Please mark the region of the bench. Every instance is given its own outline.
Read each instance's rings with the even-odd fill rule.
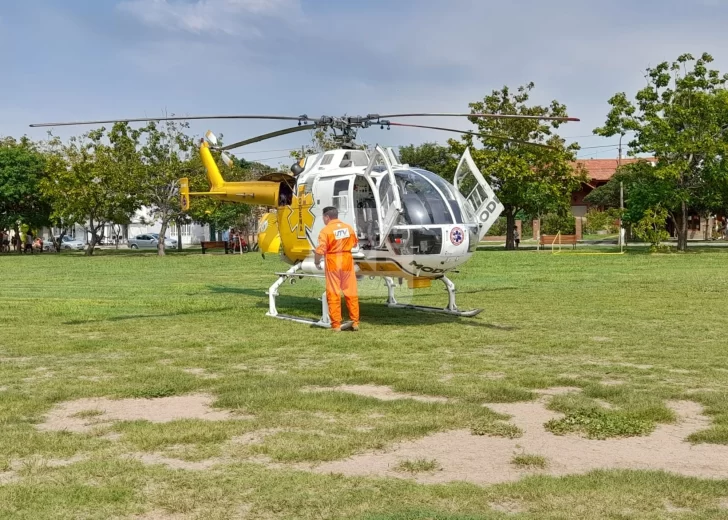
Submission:
[[[554,246],[561,245],[571,245],[575,250],[577,242],[577,235],[541,235],[539,241],[539,246],[549,246],[553,244]]]
[[[230,251],[229,243],[226,241],[201,241],[202,254],[205,254],[207,249],[224,249],[227,255]]]

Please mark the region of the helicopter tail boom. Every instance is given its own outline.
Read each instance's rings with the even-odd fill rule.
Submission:
[[[189,187],[189,182],[187,178],[180,179],[180,203],[183,211],[189,210],[190,196],[205,196],[220,200],[256,205],[275,207],[279,205],[280,182],[270,181],[256,181],[226,182],[223,178],[211,153],[209,144],[204,140],[200,146],[200,155],[205,168],[210,186],[210,191],[204,192],[190,192]]]
[[[224,186],[225,182],[210,151],[209,144],[203,140],[200,145],[200,155],[207,173],[207,176],[211,186],[211,191],[216,191]]]

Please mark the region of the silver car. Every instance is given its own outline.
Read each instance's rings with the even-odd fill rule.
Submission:
[[[146,233],[128,239],[128,247],[132,249],[156,249],[159,242],[159,233]],[[165,248],[177,248],[177,239],[164,238],[164,242]]]
[[[85,249],[86,245],[84,242],[75,239],[69,236],[64,235],[61,243],[61,250],[77,250],[79,251]],[[43,245],[43,249],[46,251],[54,251],[55,247],[53,241],[58,242],[59,236],[55,236],[52,240],[44,240]]]

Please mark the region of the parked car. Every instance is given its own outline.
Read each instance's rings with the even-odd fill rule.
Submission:
[[[145,248],[150,249],[156,249],[159,242],[159,233],[146,233],[128,239],[128,247],[132,249],[141,249]],[[177,239],[164,238],[164,242],[165,248],[173,248],[177,247]]]
[[[64,235],[61,242],[61,250],[84,250],[86,246],[84,242],[75,239],[69,236]],[[51,240],[43,240],[43,251],[54,251],[55,247],[54,242],[58,241],[60,237],[56,236]]]

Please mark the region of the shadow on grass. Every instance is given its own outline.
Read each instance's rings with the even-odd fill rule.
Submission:
[[[419,311],[411,309],[388,308],[384,302],[380,303],[370,302],[364,299],[360,299],[360,310],[362,321],[367,323],[374,322],[379,325],[416,326],[464,323],[470,326],[509,331],[517,330],[517,327],[488,323],[481,321],[476,317],[471,318]],[[276,306],[280,314],[292,315],[305,318],[318,318],[321,314],[321,304],[317,297],[310,297],[291,295],[279,295],[276,299]],[[211,292],[221,294],[238,294],[254,297],[260,300],[254,305],[261,309],[268,309],[268,295],[262,289],[238,288],[223,286],[207,286]],[[342,298],[342,310],[346,308]]]
[[[148,319],[172,317],[187,315],[206,314],[226,311],[235,309],[235,306],[227,306],[213,309],[189,310],[158,314],[137,314],[114,316],[106,318],[96,319],[72,320],[61,323],[64,325],[77,325],[93,323],[110,322],[114,322],[139,319]]]

